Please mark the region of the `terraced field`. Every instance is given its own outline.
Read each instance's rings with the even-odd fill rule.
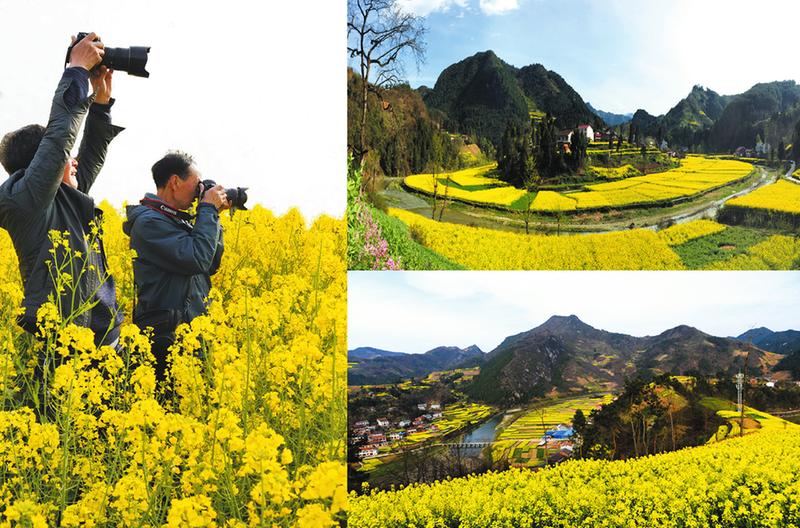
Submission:
[[[551,404],[529,410],[504,429],[497,439],[502,440],[525,440],[534,439],[538,441],[544,434],[547,429],[559,424],[570,424],[576,411],[580,410],[588,415],[591,410],[598,408],[603,404],[611,402],[614,396],[610,394],[596,396],[587,396],[558,400]]]
[[[740,416],[734,403],[720,398],[706,397],[700,400],[700,404],[714,411],[721,417],[726,419],[727,423],[719,427],[717,433],[709,439],[708,443],[715,443],[731,437],[739,436],[741,431]],[[759,431],[771,433],[788,429],[800,429],[798,425],[767,413],[745,406],[744,411],[744,435]]]
[[[412,444],[430,439],[436,437],[444,436],[454,432],[466,426],[471,423],[475,424],[488,418],[494,411],[492,407],[485,405],[473,403],[463,403],[449,406],[444,409],[442,418],[433,422],[437,425],[439,431],[433,432],[426,431],[408,435],[407,442]]]
[[[711,159],[694,156],[682,160],[681,167],[664,172],[628,178],[612,182],[588,185],[585,191],[566,193],[558,193],[554,191],[540,191],[530,206],[534,211],[551,213],[651,205],[693,196],[736,182],[748,176],[753,170],[752,165],[740,161]]]
[[[762,209],[793,214],[800,215],[800,185],[786,180],[780,180],[772,184],[767,185],[756,190],[751,193],[732,199],[726,203],[726,207],[730,206],[753,209]]]
[[[636,168],[629,164],[614,168],[592,167],[588,169],[598,177],[614,181],[586,185],[583,189],[576,192],[560,192],[544,190],[537,193],[529,205],[533,211],[547,214],[669,204],[673,201],[694,196],[743,179],[751,173],[752,165],[739,161],[690,156],[681,161],[680,167],[663,172],[641,176]],[[457,200],[467,203],[504,209],[523,210],[528,206],[527,192],[509,185],[495,177],[496,163],[449,173],[410,175],[403,180],[405,187],[433,196]]]
[[[575,398],[563,399],[527,411],[517,418],[500,433],[492,447],[493,460],[506,459],[514,466],[535,466],[544,463],[544,453],[538,448],[538,444],[546,431],[560,424],[570,425],[575,413],[579,408],[587,417],[590,411],[612,401],[613,395],[607,394],[598,396],[584,396]]]
[[[502,270],[533,269],[578,270],[587,269],[602,270],[723,269],[768,269],[787,270],[800,265],[800,239],[789,236],[725,226],[704,219],[676,226],[657,233],[646,229],[637,229],[599,234],[561,236],[529,235],[434,221],[409,211],[390,208],[389,213],[407,224],[418,242],[439,254],[469,269]]]

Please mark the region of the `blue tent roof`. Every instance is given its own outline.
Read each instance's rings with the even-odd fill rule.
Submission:
[[[568,428],[564,429],[558,429],[550,430],[546,431],[545,436],[557,439],[564,439],[572,437],[574,433],[572,428]]]

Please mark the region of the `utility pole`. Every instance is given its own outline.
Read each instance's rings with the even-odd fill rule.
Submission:
[[[743,436],[744,408],[743,393],[747,366],[749,362],[750,352],[749,350],[745,358],[743,370],[736,375],[737,385],[737,401],[740,425],[740,436]]]
[[[744,413],[743,398],[744,376],[742,372],[736,373],[737,400],[737,411],[740,417],[740,436],[744,435],[743,434],[743,423]]]

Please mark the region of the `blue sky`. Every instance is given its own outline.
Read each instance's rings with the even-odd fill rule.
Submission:
[[[638,336],[655,335],[681,324],[688,324],[710,334],[720,336],[738,335],[751,328],[765,326],[775,331],[800,328],[797,315],[800,311],[800,274],[792,272],[497,272],[350,272],[348,286],[348,348],[367,346],[402,352],[421,353],[441,345],[469,346],[476,343],[485,353],[497,346],[505,337],[534,328],[553,315],[576,315],[595,328]]]
[[[557,72],[597,109],[629,114],[641,107],[656,115],[664,113],[699,83],[722,94],[742,93],[756,83],[800,78],[800,62],[790,60],[796,49],[796,22],[800,17],[800,3],[786,0],[764,0],[757,2],[738,0],[674,0],[658,2],[654,0],[399,0],[407,10],[425,16],[428,29],[426,63],[417,71],[412,63],[406,67],[407,78],[414,88],[422,84],[432,86],[443,68],[477,52],[492,49],[505,61],[518,67],[538,62]]]

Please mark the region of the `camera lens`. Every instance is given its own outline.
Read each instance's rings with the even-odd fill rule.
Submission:
[[[148,78],[150,73],[145,70],[150,47],[142,47],[134,46],[127,48],[114,48],[106,47],[104,56],[101,64],[115,70],[126,71],[131,75]]]

